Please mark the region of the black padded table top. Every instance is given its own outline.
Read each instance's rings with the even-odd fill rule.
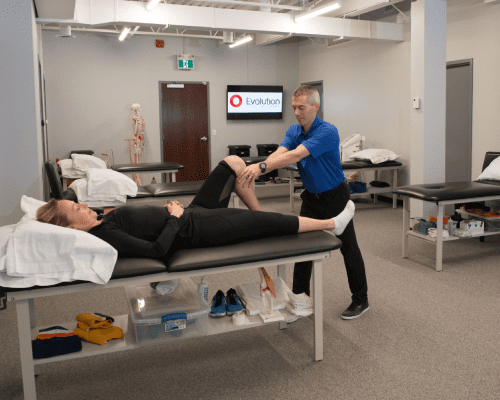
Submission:
[[[365,160],[350,160],[341,162],[341,166],[343,170],[359,169],[368,168],[388,167],[395,166],[402,166],[402,163],[395,161],[388,161],[380,163],[375,164],[369,161]],[[294,164],[285,167],[285,169],[294,171],[298,171],[298,167]]]
[[[154,163],[150,163],[128,164],[121,164],[113,165],[111,168],[115,171],[123,173],[142,172],[160,171],[173,170],[179,170],[184,168],[184,165],[172,162],[156,162]]]
[[[265,261],[279,258],[283,258],[317,253],[335,250],[341,248],[342,242],[335,236],[323,231],[316,231],[292,235],[254,240],[226,246],[218,247],[181,250],[175,253],[169,261],[167,268],[169,273],[176,272],[187,271],[218,267],[229,265],[237,265],[252,262]]]
[[[439,183],[433,184],[426,184],[403,186],[392,190],[392,193],[398,194],[426,201],[437,202],[451,200],[460,200],[479,197],[484,197],[500,195],[500,186],[476,182],[464,181],[462,182]]]
[[[152,196],[157,197],[175,195],[188,195],[197,194],[201,187],[205,181],[193,181],[191,182],[173,182],[152,184],[145,186],[144,189],[148,191]]]
[[[178,272],[220,267],[227,265],[236,265],[253,262],[311,254],[335,250],[341,247],[342,243],[337,237],[323,231],[319,231],[254,240],[232,245],[182,250],[175,252],[167,264],[157,259],[139,258],[118,258],[110,280],[117,279],[135,277],[165,272]],[[46,286],[35,286],[30,288],[14,288],[0,287],[0,292],[11,292],[42,289]],[[62,282],[52,287],[89,283],[85,281],[74,281],[72,282]]]
[[[493,185],[500,186],[500,181],[490,180],[477,180],[474,182],[488,184]]]
[[[253,164],[254,164],[265,161],[268,157],[269,156],[260,156],[256,157],[241,157],[244,162],[245,162],[247,166]]]

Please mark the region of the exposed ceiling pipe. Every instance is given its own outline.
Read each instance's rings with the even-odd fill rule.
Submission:
[[[234,5],[253,6],[261,8],[263,3],[267,3],[267,7],[272,8],[284,10],[291,10],[300,11],[305,8],[300,6],[296,6],[284,5],[274,4],[267,0],[263,0],[262,2],[253,2],[241,0],[211,0],[210,3],[217,3]]]
[[[191,34],[173,33],[157,32],[135,31],[134,34],[137,35],[160,36],[181,37],[188,37],[193,38],[206,39],[223,40],[222,36],[201,35]],[[119,35],[121,32],[121,30],[113,29],[105,29],[83,28],[72,28],[73,31],[93,33],[101,33],[114,34]],[[42,30],[59,30],[59,28],[54,26],[42,26]]]

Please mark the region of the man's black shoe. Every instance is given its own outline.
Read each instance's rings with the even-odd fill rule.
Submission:
[[[367,311],[369,310],[369,306],[368,301],[360,305],[358,305],[353,302],[351,304],[341,315],[341,318],[344,319],[348,320],[357,318]]]

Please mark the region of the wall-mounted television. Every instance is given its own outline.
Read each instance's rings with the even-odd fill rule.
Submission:
[[[226,101],[227,113],[227,120],[249,120],[272,119],[282,119],[283,107],[283,86],[261,86],[239,85],[227,85],[227,97]]]

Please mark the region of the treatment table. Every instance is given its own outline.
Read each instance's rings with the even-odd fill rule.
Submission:
[[[412,185],[400,187],[393,190],[393,194],[403,196],[403,257],[408,258],[408,240],[409,236],[416,237],[436,244],[436,271],[442,271],[443,242],[454,240],[463,239],[463,237],[451,236],[447,238],[442,238],[443,227],[444,207],[451,204],[455,205],[476,202],[481,202],[500,199],[500,181],[490,180],[477,180],[473,182],[468,181],[444,183]],[[410,198],[437,204],[437,237],[433,238],[423,234],[411,230],[410,223]],[[489,166],[491,162],[500,156],[500,152],[491,151],[486,153],[483,163],[482,172]],[[485,232],[471,237],[481,237],[498,234],[498,232]]]
[[[184,165],[172,162],[154,162],[150,163],[128,164],[117,164],[110,167],[113,170],[121,173],[128,174],[143,173],[158,172],[163,173],[172,174],[171,182],[176,182],[176,173],[181,169],[185,168]],[[67,181],[77,179],[79,178],[63,177],[62,180],[63,191],[67,190]]]
[[[397,181],[398,171],[402,168],[402,163],[395,161],[387,161],[382,163],[374,164],[369,161],[357,160],[340,162],[344,173],[365,172],[375,171],[375,180],[378,180],[380,171],[391,171],[392,177],[392,182],[389,186],[382,188],[374,187],[367,185],[367,191],[359,194],[359,195],[370,194],[374,194],[374,202],[377,203],[377,195],[381,193],[386,193],[397,187]],[[299,171],[297,165],[291,165],[284,168],[289,172],[290,200],[290,211],[294,213],[294,198],[300,198],[300,194],[295,194],[295,189],[298,187],[304,187],[299,183],[294,183],[294,174]],[[393,208],[397,208],[397,196],[393,194]],[[351,198],[359,196],[356,194],[351,194]]]
[[[151,282],[221,273],[253,268],[268,267],[277,265],[278,275],[285,280],[285,264],[306,261],[313,261],[314,338],[314,357],[316,361],[323,360],[323,325],[322,260],[330,257],[332,251],[341,247],[341,241],[333,235],[323,231],[254,240],[227,246],[182,250],[176,251],[166,264],[158,260],[136,258],[118,259],[110,281],[104,285],[86,282],[76,282],[64,283],[48,287],[36,287],[25,289],[0,288],[6,295],[7,303],[11,302],[16,304],[24,394],[25,400],[36,400],[35,377],[38,365],[46,363],[56,362],[142,347],[135,340],[132,330],[128,325],[128,315],[114,316],[114,325],[123,329],[125,335],[124,339],[113,340],[103,346],[82,342],[83,351],[44,359],[33,359],[31,340],[35,338],[40,327],[36,327],[35,300],[43,297],[134,285],[146,285]],[[241,329],[264,325],[258,316],[248,317],[253,320],[251,325],[234,325],[226,319],[216,318],[209,318],[209,326],[208,335],[228,332]],[[286,321],[291,315],[284,310],[280,310],[286,319],[280,322],[280,328],[286,328]],[[76,321],[59,325],[71,330],[76,329]]]
[[[420,238],[436,245],[436,264],[435,268],[438,272],[442,270],[443,242],[461,239],[464,237],[452,236],[445,238],[442,237],[443,227],[444,207],[447,205],[452,205],[482,201],[500,200],[500,186],[492,184],[476,182],[450,182],[452,183],[428,184],[403,186],[393,190],[394,194],[403,196],[403,257],[408,258],[408,240],[409,236]],[[437,238],[429,237],[429,236],[410,229],[410,198],[437,204]],[[499,232],[485,232],[480,234],[471,236],[472,237],[481,237],[495,234]]]

